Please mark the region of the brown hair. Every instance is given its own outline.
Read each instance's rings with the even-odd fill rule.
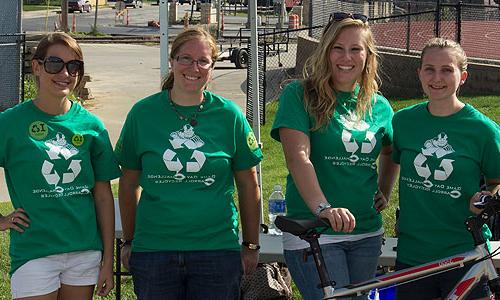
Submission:
[[[78,59],[83,61],[83,53],[81,48],[75,39],[69,35],[63,32],[56,32],[54,33],[50,33],[41,39],[37,46],[34,54],[32,60],[41,60],[45,59],[49,48],[54,45],[61,45],[65,46],[73,51],[76,55]],[[75,90],[79,87],[81,82],[84,75],[84,65],[82,65],[82,69],[78,74],[77,84]]]
[[[219,53],[215,39],[213,38],[211,34],[202,28],[198,28],[188,29],[179,34],[174,40],[171,47],[170,55],[169,59],[172,60],[176,57],[181,47],[186,43],[190,41],[198,39],[206,42],[211,50],[211,58],[214,63],[219,57]],[[168,90],[172,89],[174,82],[174,76],[173,71],[170,71],[168,75],[163,80],[162,86],[162,90]]]
[[[426,54],[427,50],[434,48],[445,49],[450,49],[455,52],[455,57],[458,66],[461,71],[466,71],[468,66],[467,57],[465,52],[461,46],[456,42],[448,39],[440,38],[431,38],[425,45],[421,53],[420,62],[420,66],[422,66],[422,62],[425,54]]]
[[[329,61],[330,52],[340,33],[346,28],[361,28],[363,33],[363,39],[367,52],[366,63],[358,83],[361,87],[357,99],[356,114],[361,120],[367,111],[371,113],[372,100],[378,91],[378,55],[376,50],[374,38],[368,23],[351,18],[347,18],[340,21],[336,21],[327,28],[323,34],[316,49],[310,58],[306,62],[303,73],[304,99],[306,109],[315,121],[315,125],[311,130],[317,130],[326,125],[333,115],[335,109],[336,101],[335,91],[331,75],[332,73],[331,65]]]

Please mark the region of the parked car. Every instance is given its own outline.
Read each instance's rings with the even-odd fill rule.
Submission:
[[[138,8],[136,7],[142,8],[143,6],[143,2],[140,0],[123,0],[123,2],[125,5],[125,7],[129,7]]]
[[[68,12],[71,13],[75,11],[80,11],[78,12],[83,13],[84,11],[89,12],[91,11],[92,7],[89,1],[87,0],[68,0]]]

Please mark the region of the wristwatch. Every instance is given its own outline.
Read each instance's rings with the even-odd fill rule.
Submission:
[[[318,218],[320,214],[323,210],[333,207],[327,202],[321,202],[318,206],[315,211],[315,214]]]
[[[244,246],[251,250],[259,250],[261,248],[260,245],[251,243],[246,241],[243,241],[242,244]]]

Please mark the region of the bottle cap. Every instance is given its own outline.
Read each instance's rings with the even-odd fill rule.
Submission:
[[[275,185],[274,187],[274,191],[282,191],[282,189],[281,185]]]

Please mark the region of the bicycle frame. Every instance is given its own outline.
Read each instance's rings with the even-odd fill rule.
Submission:
[[[325,299],[337,299],[338,297],[355,296],[366,294],[371,290],[377,288],[386,287],[390,285],[407,282],[429,276],[456,268],[464,267],[467,263],[472,263],[483,258],[488,259],[475,263],[456,285],[450,293],[445,299],[447,300],[464,299],[468,294],[479,282],[484,275],[489,281],[499,279],[491,258],[487,258],[490,254],[486,247],[486,244],[480,244],[473,250],[428,263],[378,277],[368,281],[333,290],[332,287],[330,296],[325,294]]]
[[[500,299],[500,279],[493,264],[492,255],[487,248],[485,239],[482,234],[482,227],[488,219],[500,210],[500,189],[496,194],[482,199],[480,203],[484,208],[480,214],[466,219],[465,226],[472,236],[475,246],[473,250],[428,263],[385,275],[357,284],[349,285],[335,290],[328,274],[318,240],[321,234],[316,228],[321,228],[325,229],[331,227],[327,219],[305,220],[294,220],[286,217],[278,216],[275,222],[276,226],[284,232],[288,232],[299,237],[309,243],[311,247],[304,254],[313,256],[320,280],[320,285],[324,294],[324,299],[336,299],[340,297],[358,296],[368,294],[370,290],[395,284],[402,284],[456,268],[460,268],[468,264],[473,264],[469,270],[455,286],[445,300],[455,300],[464,299],[483,277],[487,278],[490,290],[494,295],[496,299]]]

